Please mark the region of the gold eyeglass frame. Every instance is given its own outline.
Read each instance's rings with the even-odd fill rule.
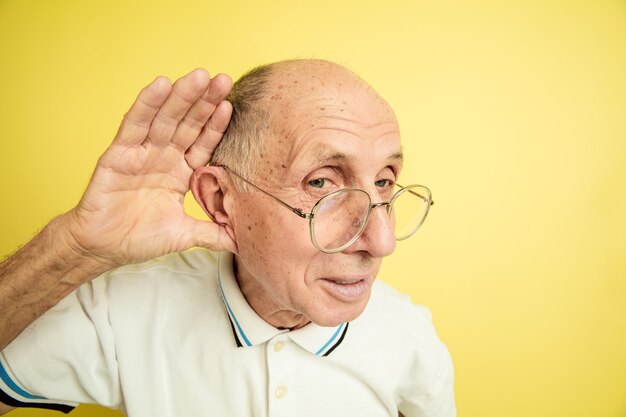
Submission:
[[[389,202],[381,202],[372,204],[370,195],[366,191],[356,188],[345,188],[334,191],[322,197],[313,207],[310,213],[305,213],[302,209],[294,207],[254,184],[225,165],[212,165],[224,169],[259,191],[272,198],[286,208],[300,217],[309,220],[309,228],[311,240],[315,247],[322,252],[330,254],[341,252],[353,244],[361,235],[366,227],[372,210],[378,207],[385,207],[389,216],[394,203],[401,194],[408,192],[422,199],[427,205],[423,216],[420,220],[415,228],[409,233],[396,239],[398,241],[404,240],[414,235],[424,222],[429,212],[430,208],[434,203],[431,192],[426,186],[415,184],[405,186],[395,183],[400,189],[394,193]],[[314,224],[316,211],[324,202],[340,194],[348,191],[351,192],[356,191],[365,194],[369,202],[368,209],[365,219],[360,226],[359,231],[345,244],[335,249],[323,249],[317,242],[314,232]],[[427,195],[424,196],[412,190],[415,187],[419,187],[425,190]]]

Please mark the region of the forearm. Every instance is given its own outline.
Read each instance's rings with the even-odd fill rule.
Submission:
[[[0,350],[10,343],[20,332],[77,287],[101,274],[110,268],[106,263],[88,256],[72,244],[71,233],[68,224],[68,214],[54,219],[30,242],[0,264]]]

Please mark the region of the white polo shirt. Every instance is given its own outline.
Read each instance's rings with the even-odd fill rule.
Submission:
[[[13,406],[51,408],[67,412],[80,403],[95,403],[122,410],[129,416],[199,416],[294,417],[321,416],[396,417],[399,409],[406,417],[451,417],[456,415],[453,388],[453,369],[448,351],[435,333],[428,310],[412,304],[409,299],[379,281],[374,284],[370,300],[363,314],[354,321],[331,328],[310,324],[294,331],[276,329],[261,319],[246,302],[233,275],[233,256],[227,253],[215,254],[204,249],[163,256],[140,265],[130,265],[109,272],[76,290],[33,324],[0,354],[0,401]]]

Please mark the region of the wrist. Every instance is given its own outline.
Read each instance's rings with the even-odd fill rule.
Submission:
[[[75,276],[81,280],[78,284],[86,282],[107,271],[117,266],[114,262],[98,255],[84,246],[77,237],[81,235],[80,223],[73,209],[72,210],[54,219],[48,224],[44,230],[48,236],[48,240],[50,245],[58,259],[66,260],[69,267],[81,272]]]

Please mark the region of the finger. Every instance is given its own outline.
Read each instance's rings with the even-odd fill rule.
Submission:
[[[130,145],[142,143],[146,138],[152,121],[160,108],[168,96],[172,88],[171,82],[168,78],[160,76],[151,83],[142,89],[137,98],[129,110],[125,115],[113,143],[125,145]]]
[[[208,72],[203,69],[197,69],[176,81],[169,96],[158,111],[149,129],[147,141],[158,146],[164,146],[169,144],[180,122],[191,107],[207,88],[210,78]]]
[[[230,102],[226,101],[222,101],[217,107],[199,135],[197,139],[188,150],[185,156],[187,162],[190,167],[194,169],[207,165],[211,158],[215,149],[221,140],[230,120],[232,113],[232,106]]]
[[[224,227],[212,222],[194,220],[193,225],[188,235],[188,247],[199,246],[215,251],[229,251],[236,254],[238,251],[237,245],[227,232]]]
[[[223,74],[219,74],[209,82],[209,86],[205,92],[192,106],[178,126],[171,142],[186,150],[193,144],[196,139],[209,118],[213,113],[220,102],[224,100],[232,88],[232,79],[227,75]]]

